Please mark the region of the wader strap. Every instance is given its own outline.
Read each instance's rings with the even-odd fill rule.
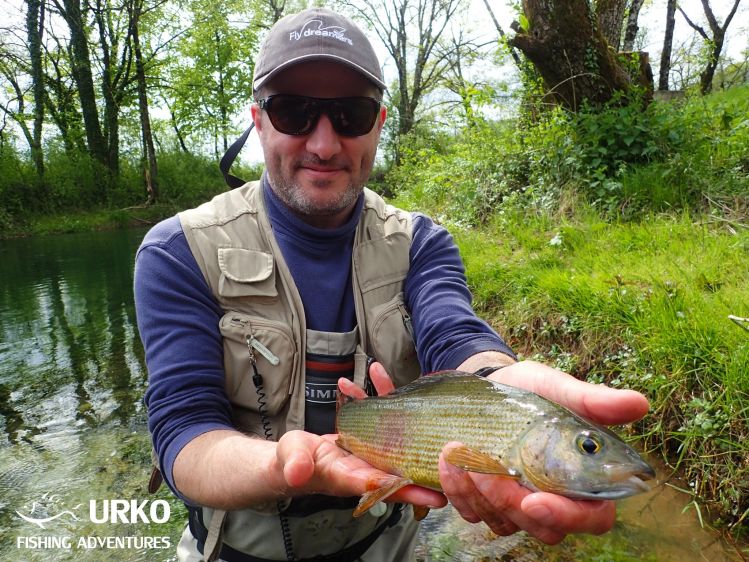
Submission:
[[[245,181],[229,173],[229,171],[238,154],[244,145],[251,131],[254,127],[254,122],[250,124],[250,125],[238,139],[234,141],[220,160],[219,167],[224,177],[225,181],[229,187],[234,188],[240,187],[246,183]]]
[[[202,552],[205,554],[206,562],[213,562],[218,559],[222,546],[223,540],[223,530],[227,512],[223,510],[215,510],[211,519],[210,525],[206,533],[204,549]]]
[[[297,562],[354,562],[364,554],[387,528],[394,526],[400,521],[404,504],[396,504],[389,518],[369,535],[360,541],[338,552],[326,555],[321,555],[308,558],[298,559]],[[204,555],[208,531],[202,522],[202,509],[188,507],[190,531],[197,541],[197,548],[200,553]],[[284,562],[280,560],[272,560],[253,556],[236,550],[227,545],[223,545],[220,550],[220,557],[222,561],[229,562]],[[211,557],[205,560],[213,560]]]

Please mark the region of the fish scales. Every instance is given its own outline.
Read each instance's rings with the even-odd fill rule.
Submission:
[[[484,379],[454,375],[434,375],[422,381],[415,388],[410,384],[384,397],[351,402],[339,411],[338,428],[345,448],[361,458],[394,474],[408,478],[428,487],[439,489],[438,458],[446,442],[459,441],[469,447],[492,452],[500,459],[504,457],[513,440],[539,411],[537,406],[526,395],[523,400],[513,399],[512,392],[503,392]]]
[[[458,371],[447,371],[419,379],[384,396],[360,399],[342,398],[336,418],[339,445],[377,468],[394,475],[398,479],[364,496],[356,513],[365,512],[373,502],[410,482],[439,490],[439,456],[448,442],[460,442],[463,447],[449,451],[446,461],[464,470],[494,474],[517,479],[523,485],[531,489],[557,493],[576,499],[617,499],[650,490],[645,482],[654,478],[655,472],[637,453],[609,429],[584,419],[562,406],[531,392]]]

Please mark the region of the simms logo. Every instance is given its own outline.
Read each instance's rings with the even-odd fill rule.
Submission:
[[[307,22],[297,31],[293,31],[289,33],[289,40],[297,41],[304,37],[316,36],[331,37],[353,46],[351,39],[345,36],[345,28],[338,26],[333,26],[323,27],[323,21],[318,19],[312,19]],[[315,29],[314,24],[318,24]]]

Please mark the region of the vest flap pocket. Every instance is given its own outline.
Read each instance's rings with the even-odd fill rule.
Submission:
[[[383,286],[402,281],[407,276],[409,269],[409,261],[410,241],[405,233],[395,232],[385,237],[365,242],[355,248],[354,263],[362,291],[367,292]]]
[[[275,270],[273,256],[263,251],[240,248],[218,248],[218,262],[221,273],[218,289],[219,296],[232,297],[257,296],[272,297],[278,296],[275,284]]]
[[[270,417],[278,414],[289,399],[294,372],[297,368],[297,355],[291,332],[287,326],[279,322],[230,311],[221,318],[220,330],[224,340],[224,364],[226,376],[226,392],[232,403],[255,412],[259,412],[261,401],[264,402],[265,414]],[[251,358],[254,358],[257,369],[262,378],[262,395],[253,382],[254,373]]]
[[[415,347],[410,315],[405,307],[403,293],[399,293],[393,299],[374,308],[372,312],[371,330],[369,335],[375,359],[382,363],[388,373],[399,386],[417,377],[421,371]]]

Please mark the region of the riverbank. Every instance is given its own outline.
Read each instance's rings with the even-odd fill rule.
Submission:
[[[67,212],[63,214],[37,215],[26,217],[23,221],[10,223],[0,231],[0,239],[7,239],[34,236],[40,236],[132,228],[152,226],[162,219],[172,215],[183,208],[175,204],[168,204],[142,205],[119,209],[105,209]]]

